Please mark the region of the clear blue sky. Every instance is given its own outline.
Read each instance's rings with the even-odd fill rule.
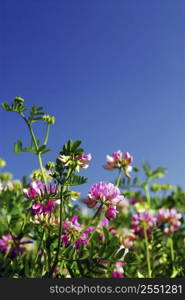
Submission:
[[[184,25],[185,11],[185,0],[139,0],[53,0],[16,0],[1,0],[0,9],[0,20],[1,28],[0,41],[1,45],[0,54],[0,102],[12,100],[16,96],[22,96],[29,104],[44,105],[46,113],[56,115],[56,125],[52,128],[49,145],[53,150],[47,157],[46,161],[55,158],[62,145],[70,138],[82,140],[87,153],[92,152],[93,160],[89,169],[82,174],[89,176],[89,183],[84,187],[84,191],[88,190],[90,185],[101,180],[112,180],[116,174],[105,171],[102,167],[107,154],[119,149],[130,152],[134,157],[134,164],[138,165],[144,160],[149,161],[153,169],[161,165],[168,168],[168,173],[165,182],[185,186],[185,91],[184,87],[185,77],[185,29]],[[4,112],[1,108],[0,113],[0,137],[1,141],[0,156],[6,159],[8,164],[5,170],[13,172],[15,178],[19,178],[37,168],[36,159],[30,154],[13,155],[13,143],[19,138],[27,142],[25,126],[16,114]]]

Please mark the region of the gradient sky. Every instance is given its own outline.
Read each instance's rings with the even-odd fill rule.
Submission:
[[[167,167],[168,171],[165,182],[185,186],[185,91],[184,87],[185,77],[185,28],[184,24],[185,14],[185,0],[139,0],[39,0],[1,0],[0,9],[1,32],[0,37],[0,97],[1,101],[10,101],[16,96],[22,96],[28,104],[44,105],[46,113],[56,116],[56,124],[52,129],[48,146],[54,150],[46,156],[45,162],[54,159],[63,145],[69,138],[82,140],[87,153],[92,152],[93,160],[88,170],[81,173],[89,177],[89,182],[83,188],[83,192],[87,191],[90,185],[101,180],[112,180],[117,174],[108,172],[102,168],[107,154],[119,149],[130,152],[134,157],[134,164],[139,165],[146,159],[154,169],[160,165]],[[28,174],[37,167],[37,162],[32,154],[13,154],[13,144],[19,138],[27,142],[27,130],[19,116],[14,113],[7,113],[0,109],[0,137],[1,141],[0,154],[7,162],[7,167],[3,170],[13,172],[16,179]]]

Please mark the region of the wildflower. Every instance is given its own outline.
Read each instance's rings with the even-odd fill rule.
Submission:
[[[120,239],[119,237],[120,243],[121,245],[126,248],[130,248],[133,247],[134,242],[136,239],[136,235],[135,235],[133,230],[125,228],[121,230]]]
[[[173,209],[161,208],[158,212],[156,216],[157,217],[157,221],[164,224],[164,232],[167,234],[171,234],[176,231],[180,228],[181,224],[180,220],[182,216],[179,212],[178,214],[177,211],[174,207]]]
[[[70,242],[69,238],[68,238],[67,234],[63,234],[62,236],[61,234],[61,242],[62,246],[66,247],[69,246]]]
[[[43,188],[43,185],[41,181],[37,180],[36,180],[34,181],[30,184],[30,185],[29,189],[23,189],[23,192],[25,196],[29,199],[34,200],[38,197],[41,196]]]
[[[43,205],[40,203],[34,203],[31,208],[32,215],[33,214],[41,214],[43,211]]]
[[[113,271],[112,272],[112,277],[115,278],[124,278],[123,271],[123,267],[125,263],[123,262],[117,262],[115,265],[115,267]]]
[[[84,169],[88,168],[89,165],[88,165],[92,158],[92,155],[90,154],[84,155],[86,154],[81,154],[77,155],[69,155],[71,156],[63,155],[59,155],[58,160],[66,167],[70,167],[74,168],[74,170],[79,172],[81,170],[79,169]]]
[[[145,212],[141,212],[136,214],[132,216],[132,221],[131,226],[134,230],[134,233],[137,235],[143,235],[144,233],[144,228],[145,228],[148,235],[150,234],[151,230],[155,224],[156,220],[156,218],[147,210],[143,211]]]
[[[45,195],[48,196],[52,194],[56,194],[57,192],[57,188],[55,184],[53,185],[51,185],[47,183],[43,183],[39,180],[36,180],[30,183],[29,189],[23,189],[23,192],[26,197],[31,200],[33,200],[37,199],[37,198]]]
[[[62,226],[64,234],[65,233],[73,232],[77,232],[81,231],[80,224],[78,222],[78,216],[74,216],[70,219],[71,218],[65,218],[67,219],[63,222]]]
[[[108,220],[110,220],[116,217],[116,215],[119,211],[115,209],[117,208],[114,207],[109,207],[106,212],[105,215]]]
[[[122,198],[117,204],[117,209],[122,213],[126,213],[128,209],[129,205],[129,201],[125,198]]]
[[[62,225],[63,234],[61,236],[61,245],[65,247],[69,246],[72,241],[74,242],[74,248],[78,249],[81,244],[87,245],[88,241],[89,236],[94,229],[94,228],[95,227],[91,226],[84,231],[82,230],[81,226],[78,221],[78,217],[76,216],[71,217],[73,218],[66,218]]]
[[[129,177],[130,177],[130,174],[129,174],[132,170],[132,166],[130,165],[133,161],[133,157],[127,151],[124,156],[124,158],[121,150],[118,150],[111,155],[107,155],[106,158],[106,165],[102,166],[106,169],[109,170],[117,169],[122,170],[124,171],[126,176]]]
[[[18,256],[16,255],[22,254],[24,252],[25,248],[22,246],[18,244],[20,243],[16,240],[16,236],[12,237],[11,233],[6,234],[8,235],[3,235],[0,240],[0,252],[5,255],[7,254],[9,258],[14,259]],[[17,243],[16,247],[15,244],[15,243]]]
[[[112,278],[124,278],[124,275],[121,273],[117,271],[112,271]]]
[[[55,205],[54,201],[50,200],[46,201],[48,202],[43,206],[43,213],[46,214],[51,214],[49,213],[54,212],[55,206]]]
[[[84,200],[84,202],[89,208],[93,208],[97,205],[95,204],[100,204],[99,209],[101,205],[102,209],[104,204],[107,208],[105,216],[109,219],[114,218],[115,218],[118,211],[116,210],[116,206],[117,206],[119,202],[124,200],[124,198],[121,194],[119,188],[115,186],[111,183],[106,183],[101,181],[100,183],[96,184],[93,185],[90,189],[88,193],[88,197]]]

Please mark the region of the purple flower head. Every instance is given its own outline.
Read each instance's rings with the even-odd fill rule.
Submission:
[[[78,156],[79,164],[80,162],[80,167],[84,169],[88,168],[89,165],[88,164],[91,160],[92,159],[92,155],[91,154],[83,155],[85,154],[81,154]]]
[[[47,183],[43,183],[39,180],[32,181],[28,189],[23,189],[23,192],[26,197],[31,200],[34,200],[46,194],[46,195],[55,194],[57,193],[57,188],[55,184],[53,185],[51,185]]]
[[[126,176],[129,177],[131,176],[129,174],[132,170],[132,166],[130,165],[133,161],[133,157],[127,152],[126,153],[124,156],[124,158],[122,152],[119,150],[110,155],[107,155],[106,158],[106,165],[102,166],[106,169],[109,170],[117,169],[116,168],[124,171]]]
[[[38,203],[34,203],[31,208],[32,215],[33,213],[34,215],[37,214],[37,215],[42,213],[43,211],[43,205],[41,203],[37,202]]]
[[[103,218],[98,226],[99,227],[105,226],[106,228],[109,224],[109,220],[106,218],[104,218],[104,220]]]
[[[64,232],[66,233],[74,231],[80,232],[81,231],[80,224],[78,222],[78,216],[74,216],[70,219],[71,218],[66,218],[65,223],[64,221],[62,225],[63,231]]]
[[[117,271],[112,271],[112,278],[124,278],[124,277],[123,273],[121,273]]]
[[[179,229],[181,225],[181,224],[180,220],[182,216],[180,213],[179,214],[175,208],[171,209],[165,208],[161,208],[156,215],[157,221],[157,222],[165,224],[164,225],[164,232],[167,234],[171,234]]]
[[[108,220],[110,220],[116,217],[116,216],[118,212],[118,209],[117,211],[115,207],[109,207],[106,212],[105,215]]]
[[[145,227],[148,235],[149,235],[151,231],[151,230],[155,224],[156,220],[156,218],[147,210],[141,213],[138,213],[133,216],[132,217],[132,221],[131,226],[134,230],[134,233],[137,235],[143,235],[144,233],[144,229]]]
[[[87,244],[87,240],[84,236],[84,238],[82,237],[78,239],[77,239],[74,245],[75,248],[80,248],[78,247],[82,244],[86,245]]]
[[[45,214],[49,214],[53,212],[54,212],[55,206],[55,205],[54,201],[50,200],[46,201],[48,202],[43,206],[43,213]]]
[[[62,236],[61,234],[61,245],[65,247],[69,246],[70,242],[69,238],[68,238],[67,234],[63,234]]]
[[[12,236],[9,232],[8,234],[1,237],[0,242],[0,252],[3,254],[8,254],[8,257],[12,259],[15,259],[17,256],[18,255],[23,253],[25,249],[22,245],[19,245],[18,241],[16,241],[17,245],[16,249],[15,247],[15,244],[13,240]],[[13,237],[16,239],[16,236]]]

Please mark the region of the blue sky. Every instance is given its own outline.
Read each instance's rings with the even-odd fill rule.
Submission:
[[[87,153],[92,152],[93,160],[88,170],[82,173],[89,177],[89,183],[82,189],[85,193],[90,185],[101,180],[112,180],[116,174],[105,171],[102,167],[107,154],[119,149],[130,152],[134,157],[134,165],[140,165],[144,159],[149,161],[153,169],[161,165],[167,167],[168,171],[165,182],[182,185],[185,189],[185,93],[184,86],[185,78],[184,74],[185,68],[185,29],[184,25],[185,5],[184,0],[150,0],[96,0],[92,1],[84,0],[54,0],[34,0],[30,1],[22,0],[2,0],[0,6],[0,14],[1,29],[0,40],[1,44],[0,55],[0,78],[1,85],[0,94],[1,102],[11,100],[16,96],[22,96],[28,104],[44,105],[46,113],[55,115],[57,124],[52,128],[49,145],[53,150],[46,158],[45,162],[55,158],[61,147],[69,138],[82,140]],[[7,164],[6,171],[14,172],[14,178],[19,178],[37,168],[37,160],[30,154],[13,155],[13,143],[19,138],[27,142],[27,132],[22,121],[16,114],[7,113],[0,109],[0,136],[1,140],[0,157],[6,158]]]

